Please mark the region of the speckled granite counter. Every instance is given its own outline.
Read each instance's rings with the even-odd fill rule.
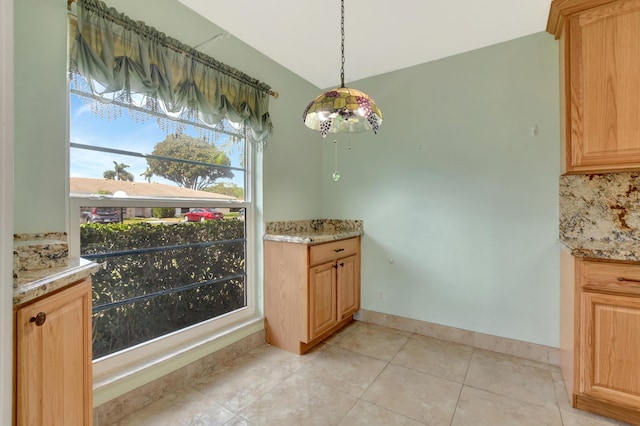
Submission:
[[[607,260],[631,261],[640,262],[640,242],[618,241],[586,241],[567,239],[560,239],[560,243],[571,250],[571,254],[576,257]]]
[[[359,236],[363,235],[363,222],[360,220],[345,220],[320,219],[316,220],[291,221],[269,222],[265,223],[265,234],[262,239],[267,240],[307,244],[316,244]]]
[[[67,265],[68,257],[68,251],[67,234],[64,232],[49,232],[47,233],[32,233],[14,234],[13,257],[13,277],[17,278],[25,271],[44,269],[55,267],[62,267]]]
[[[92,273],[98,270],[99,265],[93,262],[80,258],[68,258],[67,265],[63,266],[22,272],[18,278],[14,279],[14,292],[13,301],[14,305],[22,304],[71,284],[87,277]]]
[[[640,261],[640,172],[635,172],[587,175],[569,175],[561,176],[559,182],[559,241],[571,250],[572,256],[607,260]]]

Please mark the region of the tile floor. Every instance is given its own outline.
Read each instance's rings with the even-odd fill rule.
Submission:
[[[552,366],[362,322],[354,322],[307,355],[297,356],[265,344],[225,365],[203,372],[198,379],[119,421],[115,425],[360,425],[471,425],[475,426],[564,425],[619,425],[623,423],[571,409],[559,368]]]

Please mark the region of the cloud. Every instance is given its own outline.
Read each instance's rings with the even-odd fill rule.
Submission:
[[[79,108],[75,109],[72,118],[72,120],[76,120],[80,118],[83,114],[88,113],[92,113],[90,109],[88,104],[83,104]]]

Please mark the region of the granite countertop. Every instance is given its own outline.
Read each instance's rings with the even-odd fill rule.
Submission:
[[[265,234],[262,239],[266,240],[306,244],[316,244],[350,238],[363,235],[363,222],[359,220],[316,219],[316,220],[269,222],[265,223]]]
[[[576,257],[607,260],[634,261],[640,262],[640,242],[628,241],[588,240],[566,239],[559,239],[562,244],[571,250],[571,254]]]
[[[69,258],[67,264],[63,266],[34,270],[22,272],[19,277],[14,279],[14,286],[13,305],[19,305],[64,287],[89,276],[99,268],[98,264],[82,258]]]

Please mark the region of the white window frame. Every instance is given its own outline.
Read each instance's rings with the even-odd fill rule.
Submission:
[[[255,244],[255,205],[252,187],[256,181],[253,169],[255,154],[249,135],[245,134],[244,147],[245,191],[245,201],[137,197],[117,198],[94,198],[78,194],[69,194],[69,221],[68,226],[69,254],[73,257],[80,257],[80,208],[85,206],[98,207],[106,206],[123,207],[183,207],[187,205],[202,207],[245,208],[245,278],[246,306],[234,311],[128,348],[93,361],[93,374],[94,382],[107,383],[135,373],[167,360],[171,356],[192,348],[196,348],[212,341],[241,324],[245,324],[260,319],[257,307]],[[70,145],[67,143],[67,163],[70,164]],[[67,166],[67,180],[71,168]]]

